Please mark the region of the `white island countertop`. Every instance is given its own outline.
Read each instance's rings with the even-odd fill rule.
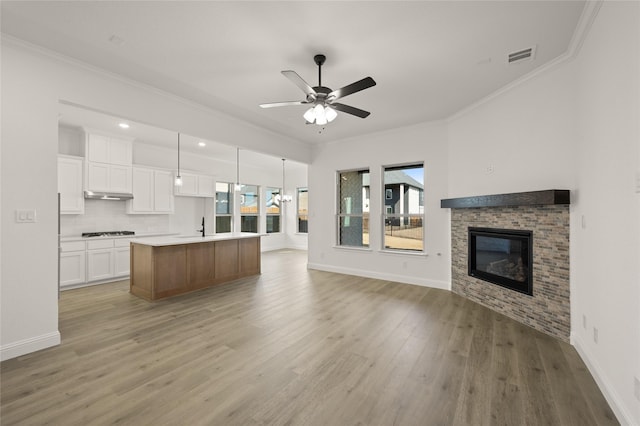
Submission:
[[[164,246],[188,244],[229,240],[252,238],[265,236],[268,234],[258,233],[240,232],[242,233],[224,233],[212,235],[208,235],[204,237],[200,236],[191,236],[179,235],[138,239],[136,238],[131,239],[131,243],[157,247]]]

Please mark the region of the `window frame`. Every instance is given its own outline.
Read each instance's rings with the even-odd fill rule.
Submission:
[[[265,233],[271,234],[282,233],[282,188],[273,187],[267,186],[264,192],[265,193],[264,202],[267,203],[268,199],[267,194],[271,193],[271,198],[276,198],[275,194],[279,195],[279,200],[277,205],[278,213],[270,213],[269,210],[272,206],[265,206],[265,214],[266,218],[265,227],[266,225]],[[278,217],[278,231],[269,231],[269,227],[268,222],[270,217]]]
[[[215,184],[214,211],[214,215],[215,233],[232,233],[234,228],[234,184],[227,182],[220,181],[216,181]],[[219,184],[227,185],[228,193],[227,191],[228,196],[227,200],[228,208],[229,213],[223,213],[225,214],[218,213],[218,187]],[[221,232],[218,229],[218,217],[223,218],[229,218],[229,231]]]
[[[256,233],[260,233],[260,215],[261,211],[260,198],[260,192],[261,188],[260,185],[248,184],[243,184],[241,189],[239,193],[240,221],[240,231],[243,232]],[[256,203],[257,213],[242,213],[242,206],[246,197],[245,193],[242,192],[248,187],[255,187],[256,189],[255,193],[257,198]],[[255,217],[256,223],[256,231],[242,231],[243,219],[245,217]]]
[[[421,255],[426,254],[426,235],[425,231],[426,217],[426,210],[424,205],[425,179],[425,169],[424,162],[409,162],[400,164],[382,165],[380,175],[382,195],[380,213],[381,211],[381,251],[386,252]],[[393,189],[387,187],[385,179],[387,171],[409,169],[412,168],[422,168],[422,191],[418,195],[418,207],[422,209],[422,213],[387,213],[392,206],[387,205],[387,197],[388,191]],[[422,234],[420,240],[422,245],[421,249],[402,248],[394,247],[387,247],[387,220],[398,220],[402,221],[408,219],[410,224],[413,218],[421,220]],[[393,200],[393,193],[390,199]],[[422,205],[419,205],[420,201],[422,201]]]
[[[370,214],[369,208],[370,200],[365,198],[368,193],[370,197],[371,175],[371,171],[369,167],[362,167],[353,169],[341,170],[337,170],[335,174],[336,178],[335,186],[336,190],[335,223],[335,247],[369,251],[370,247],[369,235],[371,231],[369,226]],[[341,183],[343,179],[343,174],[354,173],[369,174],[369,184],[368,191],[363,183],[361,186],[362,200],[362,211],[359,213],[344,213],[342,210],[342,200]],[[344,244],[341,235],[343,235],[342,228],[343,219],[350,223],[350,218],[360,219],[362,224],[361,233],[361,245],[349,244]],[[365,231],[364,233],[365,223],[367,231],[367,241],[365,245],[364,239]]]
[[[308,234],[308,220],[309,216],[308,201],[308,187],[300,187],[296,188],[296,233],[303,234]],[[301,214],[300,205],[300,194],[303,192],[307,194],[307,203],[306,201],[307,206],[306,213]],[[306,230],[302,231],[300,229],[301,219],[306,223]],[[300,218],[304,217],[304,219]]]

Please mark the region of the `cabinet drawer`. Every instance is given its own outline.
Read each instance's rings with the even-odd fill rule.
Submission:
[[[60,244],[62,253],[63,252],[84,251],[85,249],[85,242],[83,241],[76,241],[72,242],[63,242]]]
[[[120,238],[118,239],[114,239],[114,246],[117,247],[129,247],[131,239],[129,238]]]
[[[112,239],[104,239],[106,240],[87,241],[87,249],[91,250],[96,249],[100,249],[113,248],[114,246],[114,240]]]

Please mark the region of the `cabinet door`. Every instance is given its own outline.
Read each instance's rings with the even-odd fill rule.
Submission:
[[[109,164],[125,165],[132,166],[132,146],[131,141],[112,138],[111,137],[109,147]]]
[[[109,163],[109,152],[110,138],[101,135],[93,134],[88,134],[87,152],[87,159],[92,162]]]
[[[80,159],[64,158],[58,158],[58,191],[60,194],[60,214],[84,214],[84,209],[83,182],[82,180],[83,170],[83,161]]]
[[[124,193],[128,193],[132,192],[132,169],[130,166],[110,165],[109,184],[109,191],[116,192]]]
[[[130,205],[130,209],[132,213],[151,213],[154,209],[154,171],[150,169],[133,168],[132,175],[132,190],[134,198],[129,201]]]
[[[176,186],[176,195],[198,196],[198,176],[196,175],[185,173],[181,173],[182,181],[182,186]]]
[[[108,279],[114,276],[114,249],[103,249],[99,250],[87,250],[87,280],[88,282]]]
[[[172,172],[156,170],[154,173],[154,211],[158,213],[172,213],[174,210],[174,198],[173,194],[174,180]]]
[[[215,197],[215,180],[212,176],[199,175],[198,178],[198,195],[208,197]]]
[[[130,247],[120,247],[114,249],[114,276],[128,276],[130,273]]]
[[[110,191],[110,167],[108,164],[98,163],[88,163],[88,169],[87,184],[86,189],[92,191]]]
[[[60,253],[60,286],[63,287],[72,285],[85,283],[86,278],[85,273],[85,250],[77,252],[67,252]]]

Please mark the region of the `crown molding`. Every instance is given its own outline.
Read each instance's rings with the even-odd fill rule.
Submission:
[[[559,56],[495,91],[474,103],[447,117],[444,121],[451,122],[460,118],[481,106],[525,83],[557,67],[566,62],[573,60],[578,54],[590,30],[604,0],[597,0],[586,2],[567,49],[564,53]]]

